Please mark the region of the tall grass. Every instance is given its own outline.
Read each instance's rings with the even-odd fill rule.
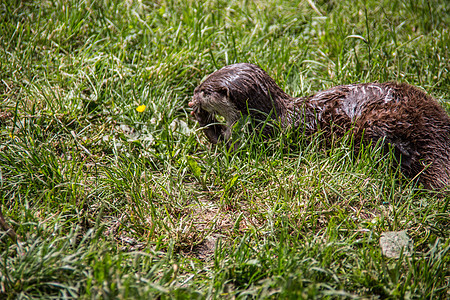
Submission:
[[[449,112],[450,8],[445,1],[251,1],[115,1],[111,0],[9,1],[0,3],[0,199],[5,218],[21,238],[16,244],[0,231],[0,299],[100,298],[148,299],[153,298],[424,298],[443,299],[450,296],[450,227],[449,200],[424,191],[394,168],[393,157],[372,146],[355,153],[350,136],[325,147],[322,135],[296,140],[288,131],[266,143],[245,131],[245,124],[236,130],[237,150],[232,152],[224,145],[211,146],[190,118],[187,104],[195,88],[207,74],[229,63],[250,62],[262,66],[288,93],[301,97],[338,84],[393,80],[407,82],[429,91]],[[382,231],[406,230],[414,242],[412,255],[390,260],[382,255],[378,242]],[[142,113],[135,109],[140,105],[147,106]]]

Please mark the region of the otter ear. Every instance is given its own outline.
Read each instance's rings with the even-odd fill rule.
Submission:
[[[230,97],[230,93],[228,87],[224,86],[221,86],[219,89],[219,93],[227,97],[228,98]]]

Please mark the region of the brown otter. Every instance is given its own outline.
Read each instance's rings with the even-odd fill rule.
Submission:
[[[384,142],[385,147],[391,146],[400,162],[402,172],[410,178],[418,177],[420,182],[428,189],[441,189],[450,184],[450,119],[443,107],[433,98],[417,88],[407,84],[394,82],[341,85],[305,98],[294,98],[285,93],[266,72],[256,65],[240,63],[227,66],[213,73],[195,89],[193,99],[188,105],[193,108],[192,115],[196,118],[210,142],[214,143],[231,138],[231,126],[243,116],[249,115],[261,124],[267,119],[271,123],[279,122],[283,128],[290,126],[309,135],[321,130],[328,134],[342,136],[350,129],[356,141],[371,143]],[[269,136],[272,132],[269,126],[261,126],[264,135]],[[227,125],[218,124],[215,114],[223,116]]]

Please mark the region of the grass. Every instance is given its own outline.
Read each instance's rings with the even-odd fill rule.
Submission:
[[[0,5],[0,198],[5,218],[21,238],[14,244],[3,231],[0,235],[0,299],[38,299],[263,298],[288,298],[443,299],[450,296],[450,230],[449,197],[440,198],[421,189],[394,169],[391,156],[369,146],[358,153],[352,152],[351,139],[336,140],[326,148],[320,135],[293,144],[289,132],[262,145],[256,136],[242,135],[239,150],[230,153],[224,145],[210,146],[189,115],[188,102],[200,80],[219,67],[236,62],[258,63],[289,93],[301,97],[335,85],[359,82],[396,80],[419,86],[435,97],[450,112],[450,9],[445,1],[274,1],[115,1],[111,0],[25,1],[8,0]],[[413,254],[394,259],[383,256],[378,241],[382,231],[406,230],[414,242]],[[142,113],[135,110],[140,105],[147,106]]]

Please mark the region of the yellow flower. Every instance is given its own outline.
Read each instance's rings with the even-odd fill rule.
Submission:
[[[139,105],[136,109],[137,111],[141,113],[145,111],[146,107],[146,105]]]

